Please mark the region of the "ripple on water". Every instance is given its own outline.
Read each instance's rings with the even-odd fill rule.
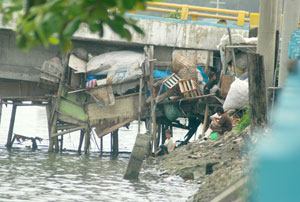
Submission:
[[[0,201],[37,201],[41,202],[60,201],[66,202],[83,201],[137,201],[184,201],[197,190],[197,185],[185,183],[170,183],[166,181],[158,175],[154,167],[148,166],[146,170],[142,170],[140,176],[140,180],[132,181],[124,180],[123,177],[128,161],[128,156],[124,158],[111,159],[108,157],[104,157],[79,155],[74,153],[58,154],[51,154],[42,151],[34,152],[26,150],[16,150],[9,152],[0,148]]]

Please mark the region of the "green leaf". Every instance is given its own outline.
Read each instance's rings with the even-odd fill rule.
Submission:
[[[51,36],[53,37],[49,37],[48,40],[51,44],[56,45],[58,45],[60,41],[59,40],[58,38]]]
[[[63,35],[68,38],[71,38],[74,33],[79,27],[81,21],[80,21],[79,17],[75,17],[74,19],[70,21],[64,29],[63,31]]]

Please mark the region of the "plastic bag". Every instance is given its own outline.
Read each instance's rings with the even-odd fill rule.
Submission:
[[[244,80],[241,80],[237,78],[231,85],[228,93],[223,106],[224,110],[233,109],[241,109],[247,106],[249,102],[248,95],[249,90],[248,83],[248,79]]]

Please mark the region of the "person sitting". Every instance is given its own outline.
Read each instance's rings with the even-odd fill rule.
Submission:
[[[169,154],[169,152],[174,151],[176,144],[171,137],[172,137],[172,131],[168,129],[167,131],[166,129],[165,136],[166,134],[166,139],[163,145],[160,145],[160,146],[157,151],[156,150],[154,154],[158,156],[163,156],[161,155]]]
[[[223,107],[219,106],[217,106],[215,112],[221,117],[218,119],[214,117],[211,117],[212,123],[211,128],[213,132],[217,132],[219,134],[217,135],[222,135],[226,132],[228,132],[232,130],[232,120],[226,112],[225,114]]]
[[[217,85],[216,73],[214,72],[210,72],[208,76],[209,77],[209,81],[205,84],[204,89],[204,95],[215,93],[218,94],[219,89]]]

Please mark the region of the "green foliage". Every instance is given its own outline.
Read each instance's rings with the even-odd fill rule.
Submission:
[[[250,118],[249,107],[248,105],[246,112],[243,116],[239,121],[237,124],[236,128],[235,126],[235,131],[239,134],[248,126],[250,125]]]
[[[31,47],[42,45],[47,48],[51,44],[60,44],[61,50],[66,51],[70,50],[72,46],[71,39],[72,35],[77,31],[81,24],[85,24],[92,32],[97,33],[102,37],[104,33],[103,25],[108,25],[111,29],[121,37],[131,41],[131,34],[128,28],[131,28],[139,34],[144,34],[144,32],[137,26],[135,21],[124,17],[125,12],[133,9],[140,10],[145,9],[147,0],[26,0],[0,0],[0,10],[3,15],[3,23],[7,23],[17,15],[17,43],[20,48],[27,50]]]
[[[181,17],[181,10],[180,9],[176,9],[176,11],[172,12],[168,15],[162,16],[166,18],[180,19]]]

